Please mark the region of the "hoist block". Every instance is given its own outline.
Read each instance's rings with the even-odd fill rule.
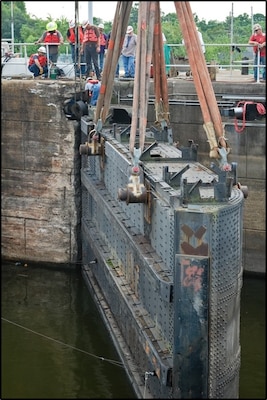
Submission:
[[[85,144],[81,144],[79,148],[80,155],[94,156],[98,155],[102,155],[102,148],[101,144],[95,141],[90,142],[92,143],[86,142]]]

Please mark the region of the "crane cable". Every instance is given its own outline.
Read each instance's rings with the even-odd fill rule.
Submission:
[[[217,103],[204,56],[201,47],[192,12],[189,2],[174,2],[177,14],[182,30],[187,53],[192,71],[196,89],[198,95],[204,122],[203,126],[207,136],[210,147],[210,158],[221,158],[218,160],[222,169],[229,168],[229,165],[227,161],[227,156],[230,150],[227,144],[224,134],[224,128],[218,108]]]

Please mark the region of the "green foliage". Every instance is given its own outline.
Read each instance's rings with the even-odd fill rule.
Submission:
[[[227,17],[223,23],[216,20],[207,21],[203,19],[199,20],[198,16],[194,14],[195,22],[202,34],[206,47],[206,58],[207,62],[214,61],[221,64],[228,64],[231,58],[235,61],[241,60],[247,50],[247,44],[252,32],[252,27],[253,23],[257,23],[261,24],[265,33],[265,16],[261,14],[254,14],[252,21],[250,16],[246,13],[233,18]],[[11,2],[13,6],[13,16],[14,38],[14,43],[32,43],[27,48],[28,55],[37,50],[38,46],[33,44],[39,38],[45,30],[47,22],[52,20],[51,16],[44,20],[29,16],[26,12],[25,1],[1,1],[1,38],[11,40],[11,15],[12,13]],[[170,13],[166,15],[161,13],[162,30],[166,37],[168,44],[172,44],[171,49],[172,55],[175,59],[186,56],[185,47],[181,45],[183,38],[178,19],[176,13]],[[137,32],[138,18],[138,2],[133,2],[132,8],[128,24],[133,26],[135,32]],[[56,21],[59,30],[62,34],[66,43],[66,35],[68,27],[68,21],[64,16]],[[104,32],[109,33],[112,27],[112,21],[106,22],[99,18],[94,18],[93,21],[95,25],[103,23],[105,27]],[[60,46],[60,52],[64,53],[68,52],[68,44]],[[24,50],[23,46],[17,46],[16,51],[24,54]],[[232,49],[232,44],[239,45],[241,52]]]
[[[252,27],[254,23],[258,23],[262,25],[264,33],[265,31],[265,17],[261,14],[254,14],[252,23],[252,19],[245,13],[233,18],[227,17],[223,23],[216,20],[207,21],[203,19],[199,20],[198,16],[194,14],[195,23],[201,32],[206,46],[206,57],[207,62],[214,62],[227,65],[232,61],[241,61],[248,51],[248,40],[252,33]],[[179,22],[176,13],[172,13],[165,15],[163,12],[161,16],[162,25],[162,29],[167,39],[167,43],[172,44],[181,44],[183,39],[182,33],[180,29]],[[185,47],[183,46],[172,47],[172,55],[174,59],[186,56]],[[232,44],[239,45],[235,47],[235,50],[232,50]],[[241,52],[236,52],[236,47],[240,48]]]
[[[1,39],[11,39],[12,37],[11,27],[12,19],[12,13],[13,15],[14,36],[15,42],[21,42],[21,38],[20,31],[21,27],[26,24],[30,25],[30,17],[26,14],[26,10],[25,3],[20,1],[10,2],[2,1],[1,4]],[[11,2],[13,5],[11,8]]]

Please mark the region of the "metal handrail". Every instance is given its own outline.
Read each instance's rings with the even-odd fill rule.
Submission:
[[[260,64],[259,57],[257,65],[254,63],[254,53],[252,53],[253,59],[245,59],[234,61],[229,64],[224,64],[217,62],[207,62],[207,66],[210,67],[214,66],[215,67],[221,69],[229,68],[231,72],[233,69],[242,68],[245,66],[249,66],[251,68],[258,67],[258,73],[260,69],[266,67],[266,64]],[[20,56],[17,58],[25,58],[25,66],[27,67],[28,58],[27,51],[28,46],[36,46],[36,43],[14,43],[14,47],[19,47],[21,51],[19,53],[15,53],[15,57]],[[251,49],[255,46],[252,45],[241,43],[205,43],[205,47],[214,46],[229,47],[229,49],[246,47]],[[190,69],[190,63],[181,63],[176,63],[166,64],[166,67],[172,67],[177,68],[181,67]],[[66,53],[60,53],[59,56],[64,55],[70,56],[68,50],[69,46],[69,42],[64,42],[61,46],[66,45]],[[180,47],[185,48],[184,44],[168,44],[169,47]],[[1,39],[1,42],[6,42],[10,43],[10,39]],[[44,44],[47,48],[47,54],[49,55],[49,44]],[[180,59],[188,60],[186,56],[182,57],[178,57]],[[70,63],[66,63],[67,66],[73,64],[72,61]],[[4,64],[3,60],[4,56],[2,56],[2,65]],[[14,54],[13,56],[12,55],[9,57],[14,58]],[[13,61],[13,65],[17,63]],[[17,64],[22,64],[18,62]],[[259,72],[258,75],[259,78]]]

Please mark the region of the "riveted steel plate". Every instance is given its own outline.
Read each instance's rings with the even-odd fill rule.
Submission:
[[[89,157],[81,172],[83,195],[82,225],[83,239],[83,260],[88,262],[87,254],[96,253],[99,262],[90,266],[93,275],[102,291],[135,360],[140,365],[142,375],[147,371],[155,371],[155,375],[148,377],[149,388],[154,398],[185,398],[193,393],[195,381],[202,391],[194,395],[209,398],[223,398],[230,393],[232,398],[236,398],[240,358],[238,322],[242,268],[241,250],[242,246],[242,214],[243,194],[236,188],[232,189],[229,198],[217,201],[215,188],[227,175],[218,175],[216,170],[209,169],[194,161],[183,160],[180,149],[161,143],[153,145],[140,164],[144,179],[149,191],[149,202],[145,204],[128,204],[118,199],[118,188],[126,188],[130,177],[132,162],[128,149],[115,138],[106,135],[104,164],[99,157]],[[195,192],[195,186],[198,191],[198,201],[184,202],[185,194]],[[183,376],[190,373],[192,380],[186,387]],[[209,374],[212,380],[209,384],[205,378]],[[177,391],[171,390],[173,383]]]

